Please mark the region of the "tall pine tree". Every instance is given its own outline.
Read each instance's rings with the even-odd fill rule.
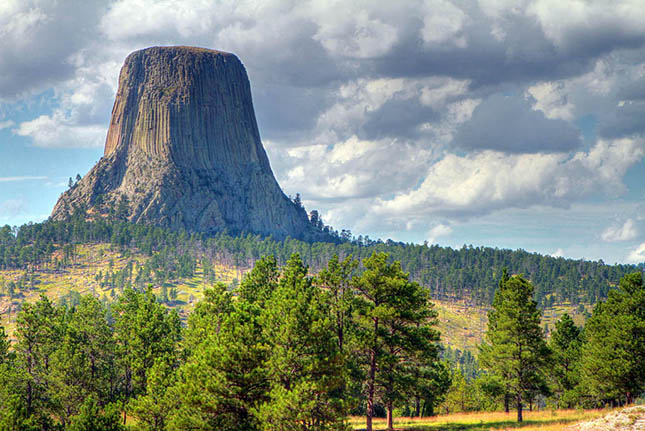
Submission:
[[[541,316],[533,297],[534,289],[531,283],[518,275],[508,277],[505,273],[495,294],[493,308],[489,314],[489,326],[480,350],[480,363],[493,374],[500,376],[507,384],[507,392],[515,402],[518,422],[522,422],[523,403],[535,393],[546,390],[544,369],[549,359],[550,354],[540,324]]]
[[[583,358],[581,371],[583,390],[597,403],[610,402],[614,404],[631,403],[645,388],[645,289],[641,272],[624,276],[620,281],[619,289],[610,291],[607,301],[597,305],[585,329],[587,341],[583,348]]]

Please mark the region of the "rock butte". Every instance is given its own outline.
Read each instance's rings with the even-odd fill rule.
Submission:
[[[134,52],[127,57],[120,73],[119,84],[105,145],[104,155],[88,174],[73,187],[62,194],[52,212],[52,219],[63,219],[76,207],[83,206],[91,214],[105,214],[121,202],[127,202],[127,218],[131,221],[211,234],[225,230],[234,233],[246,231],[282,238],[324,239],[324,234],[311,225],[304,209],[293,202],[283,193],[274,177],[258,131],[247,74],[240,60],[233,54],[201,48],[179,46],[175,47],[153,47]]]

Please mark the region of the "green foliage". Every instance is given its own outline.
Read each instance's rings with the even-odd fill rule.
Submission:
[[[154,366],[147,373],[147,378],[146,393],[130,400],[127,410],[129,414],[137,419],[135,429],[143,431],[151,431],[164,430],[169,419],[171,413],[176,406],[178,401],[169,394],[168,388],[174,384],[175,380],[175,358],[170,357],[155,358]]]
[[[269,255],[258,260],[252,270],[246,274],[240,286],[239,291],[240,298],[245,301],[252,303],[256,303],[261,307],[271,297],[278,284],[278,279],[280,274],[275,256]]]
[[[90,395],[83,403],[78,414],[72,417],[70,423],[65,429],[68,431],[125,431],[125,427],[121,423],[119,411],[115,405],[108,405],[101,409],[94,398]]]
[[[583,391],[590,396],[593,402],[598,403],[611,402],[615,404],[630,403],[645,390],[645,289],[641,272],[626,275],[620,282],[619,289],[611,292],[606,302],[597,305],[585,329],[587,341],[582,350],[582,366],[581,370]]]
[[[405,273],[398,262],[388,263],[388,256],[384,253],[376,253],[362,262],[365,268],[354,284],[358,292],[357,301],[357,318],[359,346],[366,372],[367,430],[371,431],[374,404],[378,397],[385,405],[388,412],[388,428],[392,427],[392,414],[395,403],[404,401],[410,394],[410,386],[414,384],[414,378],[420,368],[438,360],[438,346],[439,334],[434,328],[436,321],[436,314],[429,300],[428,293],[418,283],[409,281],[409,274]]]
[[[430,288],[432,296],[438,299],[467,298],[479,304],[490,304],[494,295],[494,287],[503,267],[507,267],[514,273],[524,273],[536,287],[535,296],[540,306],[545,307],[555,302],[592,303],[607,296],[608,292],[622,276],[637,269],[634,265],[606,265],[602,262],[574,261],[526,252],[467,246],[457,250],[435,246],[405,244],[392,241],[375,241],[365,237],[353,238],[345,230],[345,240],[330,237],[330,242],[311,243],[290,239],[281,242],[255,235],[230,236],[224,233],[208,238],[201,235],[176,232],[152,226],[127,223],[122,216],[106,219],[88,221],[82,209],[78,209],[69,220],[24,225],[14,232],[8,225],[0,229],[0,269],[31,269],[44,265],[59,268],[72,264],[76,256],[74,244],[100,242],[111,243],[122,249],[137,248],[152,258],[146,263],[139,286],[176,277],[190,277],[194,272],[196,260],[216,256],[230,265],[245,267],[264,256],[273,255],[278,265],[284,264],[294,252],[299,253],[305,263],[315,271],[322,269],[334,255],[343,256],[352,255],[361,261],[375,252],[387,252],[392,260],[398,260],[414,280]],[[64,250],[64,259],[58,262],[52,252],[56,247]],[[127,201],[121,207],[127,209]]]
[[[570,408],[576,405],[578,401],[579,395],[576,389],[580,379],[579,374],[579,369],[582,351],[581,351],[583,342],[581,330],[577,327],[569,315],[565,313],[556,324],[556,329],[552,334],[549,343],[553,356],[552,368],[550,373],[552,382],[553,391],[556,398],[558,407]]]
[[[122,372],[123,390],[127,396],[140,394],[146,391],[147,370],[152,367],[156,358],[168,355],[172,357],[177,355],[177,344],[180,338],[180,323],[178,315],[173,311],[169,311],[158,303],[155,296],[149,288],[144,294],[131,289],[125,289],[113,307],[113,313],[115,317],[114,332],[118,361]]]
[[[173,412],[170,421],[170,430],[204,430],[219,429],[238,430],[259,429],[259,424],[253,413],[254,409],[267,399],[268,383],[264,366],[264,360],[267,354],[267,347],[263,340],[262,327],[259,322],[261,310],[256,304],[250,304],[245,301],[239,301],[232,312],[222,320],[219,332],[211,332],[194,349],[191,355],[180,368],[177,374],[177,381],[170,391],[170,396],[178,401],[178,407]],[[206,307],[201,311],[217,313],[216,308]]]
[[[50,400],[47,396],[48,378],[50,371],[51,357],[60,344],[64,329],[64,314],[63,310],[55,308],[48,298],[42,295],[37,303],[31,304],[27,303],[23,307],[17,318],[16,336],[17,340],[15,347],[17,358],[16,366],[21,372],[25,379],[26,393],[26,408],[29,415],[40,409],[47,409],[51,407]]]
[[[533,285],[520,276],[509,276],[504,272],[494,299],[493,307],[489,314],[489,325],[485,340],[480,349],[480,361],[485,369],[501,378],[506,387],[506,393],[514,399],[518,414],[518,421],[522,421],[523,402],[530,401],[537,393],[547,394],[545,370],[550,355],[540,324],[540,313],[533,298]]]
[[[225,321],[234,310],[233,295],[223,283],[216,283],[212,289],[205,290],[203,299],[197,305],[188,318],[187,327],[184,334],[183,346],[185,354],[189,354],[196,349],[198,345],[208,338],[209,335],[219,333],[221,328]]]
[[[345,377],[345,366],[337,343],[328,305],[322,292],[314,285],[298,255],[294,254],[284,268],[277,288],[267,303],[261,317],[264,337],[270,348],[265,365],[270,386],[267,401],[260,406],[258,414],[264,430],[269,431],[305,429],[316,430],[339,429],[344,427],[345,406],[342,398],[338,397],[338,390],[342,388]]]
[[[9,348],[10,344],[6,333],[4,327],[0,324],[0,365],[9,361]]]
[[[115,379],[114,355],[115,347],[111,329],[107,321],[105,309],[98,299],[88,295],[81,297],[79,305],[67,312],[61,343],[51,357],[48,389],[53,411],[57,412],[60,417],[65,419],[77,413],[84,400],[91,396],[97,400],[106,400],[112,398],[112,384]]]

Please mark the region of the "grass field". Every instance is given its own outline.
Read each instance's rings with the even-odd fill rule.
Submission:
[[[515,412],[506,413],[502,412],[484,412],[460,413],[422,418],[409,418],[405,417],[395,418],[394,428],[398,430],[423,431],[485,431],[494,430],[551,431],[560,431],[577,422],[591,420],[606,415],[610,410],[542,410],[544,411],[524,412],[524,422],[517,424]],[[365,417],[351,417],[350,422],[351,427],[356,430],[365,429]],[[374,423],[374,430],[386,430],[386,418],[375,418]]]

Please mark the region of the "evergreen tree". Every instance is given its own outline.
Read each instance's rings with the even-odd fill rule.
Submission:
[[[171,414],[178,404],[178,400],[170,394],[169,388],[175,383],[175,374],[176,358],[167,356],[156,358],[153,367],[147,372],[147,379],[146,392],[138,397],[130,400],[127,407],[129,414],[137,419],[135,429],[143,431],[161,431],[165,430]]]
[[[573,320],[566,312],[556,323],[556,328],[549,341],[549,346],[553,354],[553,361],[550,375],[551,374],[553,382],[553,390],[554,394],[557,398],[558,407],[571,408],[576,404],[577,394],[575,390],[579,382],[579,368],[581,356],[582,340],[581,330],[576,326]]]
[[[544,369],[549,360],[549,351],[540,325],[541,315],[533,298],[534,289],[531,283],[520,276],[503,276],[493,302],[493,308],[489,314],[489,326],[480,349],[480,363],[492,373],[501,377],[507,386],[507,393],[511,395],[516,405],[518,422],[522,422],[523,403],[537,391],[546,392]]]
[[[280,273],[275,256],[269,255],[263,257],[255,263],[253,269],[246,274],[239,288],[239,295],[242,300],[252,303],[257,303],[261,308],[270,297],[277,286]]]
[[[440,335],[433,327],[436,323],[436,312],[433,310],[427,294],[418,284],[409,280],[409,274],[403,272],[399,262],[387,263],[388,255],[384,253],[375,253],[363,262],[365,270],[356,280],[355,287],[358,291],[358,320],[360,345],[366,370],[367,431],[371,431],[375,403],[378,396],[385,403],[388,413],[388,428],[392,429],[392,411],[395,402],[401,399],[405,392],[404,388],[410,384],[410,377],[414,375],[414,369],[409,366],[415,363],[413,358],[424,358],[425,362],[430,364],[438,359],[438,349],[436,343]]]
[[[145,392],[147,379],[146,372],[153,366],[155,358],[167,355],[173,356],[178,354],[178,342],[180,338],[180,323],[178,315],[174,310],[170,312],[162,305],[158,303],[153,292],[150,288],[144,293],[137,292],[132,289],[125,289],[112,308],[115,317],[114,332],[118,361],[122,374],[123,390],[127,398]]]
[[[235,310],[223,318],[219,332],[208,333],[202,343],[197,345],[191,355],[179,369],[176,383],[170,390],[170,397],[177,400],[178,406],[171,416],[168,429],[179,430],[210,430],[215,429],[238,430],[259,430],[259,423],[255,415],[257,407],[267,399],[268,383],[264,363],[268,350],[262,334],[262,327],[259,322],[261,310],[257,305],[242,300],[235,303]],[[215,309],[208,307],[203,311]]]
[[[8,362],[9,358],[9,351],[10,343],[7,335],[3,326],[0,324],[0,365]]]
[[[210,289],[204,290],[204,298],[196,305],[194,310],[190,313],[184,335],[183,343],[184,351],[184,355],[189,355],[196,349],[198,345],[207,340],[210,335],[219,333],[223,324],[234,310],[233,296],[232,292],[229,292],[226,285],[222,283],[217,283]]]
[[[111,329],[107,321],[105,309],[98,299],[90,295],[85,295],[80,298],[79,305],[69,310],[63,336],[60,344],[52,355],[48,379],[50,383],[48,389],[53,411],[57,413],[64,423],[73,415],[77,414],[79,408],[85,399],[91,396],[101,404],[105,404],[112,396],[115,383],[114,342]]]
[[[119,410],[115,405],[107,405],[102,409],[92,395],[86,398],[80,408],[80,412],[71,418],[71,424],[65,429],[71,431],[125,431],[125,427],[120,423]]]
[[[589,394],[596,403],[609,402],[616,404],[631,403],[645,388],[645,287],[643,283],[642,273],[638,272],[623,277],[617,290],[610,291],[607,301],[596,306],[592,315],[585,328],[585,336],[587,340],[583,348],[581,375],[582,392]]]
[[[345,404],[339,393],[344,384],[346,368],[336,340],[329,307],[321,290],[314,285],[298,254],[294,254],[285,265],[277,288],[267,303],[262,315],[263,333],[269,348],[269,354],[265,365],[270,385],[267,401],[260,406],[258,414],[264,431],[343,429],[346,412]]]
[[[51,401],[47,396],[48,392],[51,357],[60,344],[64,328],[64,314],[53,306],[50,300],[42,294],[40,298],[36,303],[25,303],[17,318],[16,335],[17,341],[15,347],[17,358],[17,365],[25,381],[25,397],[27,413],[31,415],[40,410],[51,407]]]

